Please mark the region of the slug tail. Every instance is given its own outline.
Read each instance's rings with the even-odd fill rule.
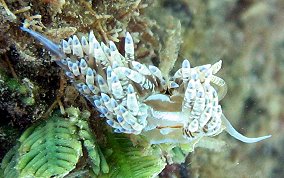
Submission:
[[[233,137],[243,142],[248,143],[253,143],[258,142],[271,137],[271,135],[264,136],[255,138],[249,138],[241,134],[237,131],[235,129],[227,119],[224,115],[223,113],[221,117],[221,118],[226,128],[225,130]]]

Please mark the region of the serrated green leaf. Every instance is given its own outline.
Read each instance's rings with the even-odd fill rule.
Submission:
[[[18,163],[17,168],[21,172],[21,176],[49,177],[57,175],[58,176],[62,176],[68,174],[71,170],[75,168],[77,162],[82,153],[81,144],[76,137],[72,136],[72,134],[76,128],[68,121],[58,117],[55,117],[38,126],[33,133],[29,135],[26,139],[21,138],[22,145],[19,150],[21,156]],[[40,131],[36,130],[40,128]]]
[[[107,138],[108,138],[108,143],[107,148],[113,151],[111,155],[107,158],[110,168],[109,174],[103,176],[106,177],[117,177],[140,178],[147,178],[154,177],[160,173],[166,165],[165,160],[161,156],[161,155],[156,153],[151,147],[147,148],[147,152],[145,152],[145,148],[138,146],[133,146],[132,142],[121,134],[117,134],[113,135],[109,134]]]
[[[55,112],[51,117],[41,123],[36,123],[24,132],[19,139],[19,143],[12,149],[7,154],[3,160],[1,168],[5,178],[25,177],[62,177],[66,175],[75,168],[80,156],[82,156],[82,142],[86,149],[88,156],[86,162],[90,168],[91,172],[89,173],[94,173],[94,177],[103,173],[107,173],[109,169],[105,159],[99,147],[86,119],[90,116],[90,113],[86,111],[82,112],[77,108],[72,107],[65,110],[68,115],[68,120],[61,117],[59,112]],[[81,164],[81,168],[85,169],[83,172],[89,171],[84,168],[89,168],[86,166]]]
[[[4,171],[4,177],[50,177],[55,176],[62,177],[74,169],[82,153],[82,147],[78,135],[74,134],[77,130],[77,126],[72,122],[57,116],[52,116],[46,121],[32,126],[23,133],[19,140],[18,146],[11,150],[9,154],[7,154],[2,162],[2,168]]]
[[[99,175],[101,171],[103,173],[107,173],[109,172],[109,168],[107,163],[97,144],[93,134],[92,133],[87,122],[83,120],[79,120],[76,125],[80,128],[79,133],[79,137],[83,140],[83,144],[88,154],[89,164],[90,165],[92,170],[95,175]]]
[[[19,171],[17,171],[15,167],[17,163],[18,156],[17,149],[19,148],[19,144],[17,144],[10,150],[9,151],[4,157],[2,161],[1,167],[3,171],[3,177],[9,178],[13,178],[18,177],[19,173]]]

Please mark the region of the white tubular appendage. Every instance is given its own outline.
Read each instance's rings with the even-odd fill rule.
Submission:
[[[243,142],[248,143],[253,143],[258,142],[260,141],[271,137],[271,135],[264,136],[255,138],[249,138],[241,134],[237,131],[235,129],[227,119],[224,115],[223,113],[221,117],[221,118],[226,128],[225,130],[233,137]]]

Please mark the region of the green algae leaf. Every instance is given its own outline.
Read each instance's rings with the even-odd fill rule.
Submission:
[[[110,134],[107,136],[108,140],[108,144],[107,148],[105,152],[111,152],[110,156],[106,156],[108,163],[110,167],[110,172],[103,177],[113,177],[113,178],[117,177],[138,178],[148,178],[157,176],[164,168],[166,164],[164,159],[162,157],[155,149],[151,147],[147,148],[140,146],[133,146],[133,143],[127,138],[121,134],[117,134],[111,135]]]
[[[4,157],[2,161],[1,168],[3,172],[3,177],[8,178],[14,178],[19,177],[19,172],[16,168],[18,157],[17,149],[19,148],[19,144],[17,144],[11,149],[9,151]]]
[[[77,128],[74,124],[67,120],[57,116],[52,116],[49,120],[40,124],[34,125],[25,131],[22,135],[19,140],[19,144],[14,147],[5,157],[2,162],[2,167],[4,170],[4,177],[50,177],[55,176],[62,177],[67,174],[74,169],[79,159],[82,154],[82,150],[81,143],[74,134]]]
[[[45,121],[33,125],[26,130],[21,136],[16,146],[15,146],[7,153],[2,161],[1,170],[3,175],[2,177],[0,171],[0,177],[10,178],[23,177],[39,177],[43,178],[48,177],[64,177],[72,171],[72,175],[77,175],[90,173],[94,176],[109,172],[109,167],[89,126],[87,120],[90,116],[90,113],[86,111],[81,112],[78,108],[71,107],[66,110],[67,118],[63,118],[61,115],[54,114]],[[81,162],[78,165],[76,168],[77,162]]]
[[[101,171],[103,173],[107,173],[109,172],[109,168],[104,156],[96,143],[96,141],[91,131],[87,122],[85,121],[79,120],[76,125],[80,128],[79,133],[78,133],[80,138],[83,140],[83,144],[86,150],[88,155],[88,159],[87,160],[89,164],[91,167],[91,169],[95,175],[99,175]]]
[[[59,176],[63,176],[69,173],[73,169],[74,169],[79,158],[82,154],[82,150],[80,142],[74,134],[76,130],[76,126],[72,125],[69,121],[56,116],[54,116],[45,123],[43,123],[36,127],[30,134],[26,134],[22,135],[20,139],[21,145],[18,151],[20,156],[17,168],[23,176],[30,175],[37,177],[39,176],[44,177]]]
[[[87,157],[86,159],[87,163],[90,168],[91,173],[97,176],[101,174],[102,173],[107,173],[109,172],[109,168],[104,156],[101,151],[92,131],[89,126],[87,120],[90,116],[90,113],[87,111],[80,112],[79,108],[75,108],[71,107],[66,110],[70,120],[74,122],[78,129],[78,133],[77,134],[83,145],[87,153]],[[80,119],[77,118],[79,117]]]

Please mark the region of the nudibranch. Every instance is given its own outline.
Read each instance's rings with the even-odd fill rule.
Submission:
[[[92,30],[88,36],[82,36],[80,39],[75,35],[65,40],[59,45],[54,43],[41,34],[21,26],[22,31],[28,32],[32,36],[39,41],[58,58],[57,64],[64,69],[66,75],[74,85],[79,92],[91,103],[102,116],[106,118],[106,123],[112,127],[116,133],[139,134],[143,134],[149,136],[150,142],[154,144],[163,143],[188,143],[196,139],[206,136],[214,136],[219,134],[224,129],[233,137],[243,142],[250,143],[257,142],[270,137],[271,135],[255,138],[248,138],[237,132],[223,114],[221,106],[219,103],[226,93],[227,87],[223,79],[214,75],[221,69],[222,61],[213,64],[191,67],[189,61],[185,59],[182,63],[181,68],[177,70],[173,76],[171,76],[167,82],[158,67],[151,65],[147,66],[135,60],[134,49],[134,43],[130,33],[127,32],[125,36],[124,55],[119,52],[114,42],[110,41],[108,46],[102,42],[98,42]]]

